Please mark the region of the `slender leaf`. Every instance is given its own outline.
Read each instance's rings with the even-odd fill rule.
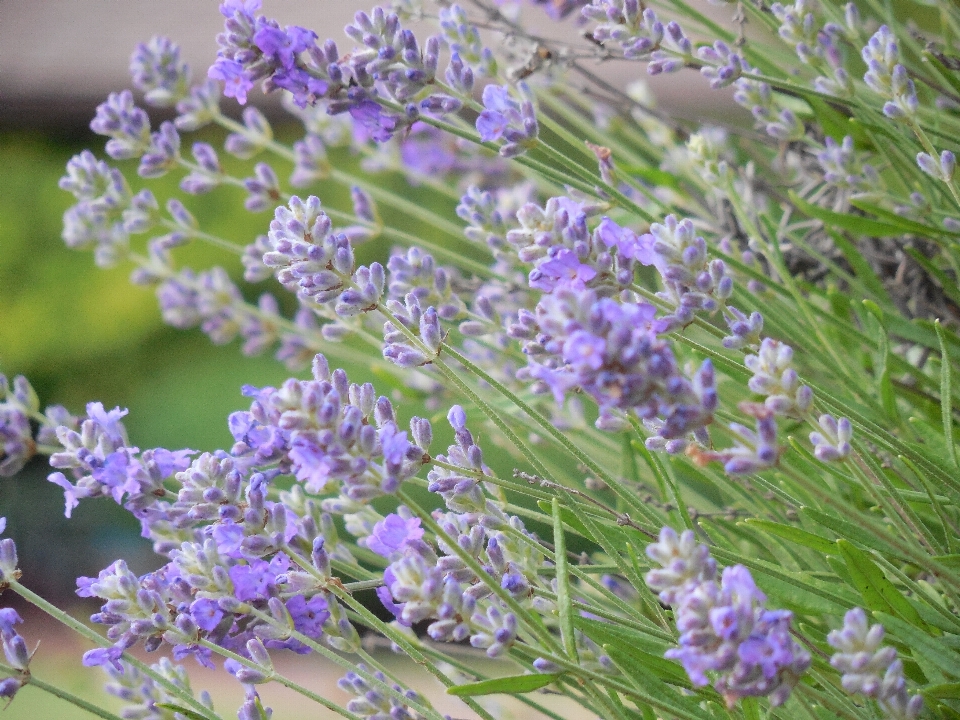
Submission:
[[[566,549],[566,543],[564,527],[559,497],[552,500],[552,507],[554,547],[554,554],[556,570],[556,589],[561,638],[564,649],[569,658],[576,662],[578,658],[574,634],[572,601],[570,594],[570,583]]]
[[[948,457],[955,467],[959,467],[953,434],[952,423],[951,366],[950,358],[947,349],[944,331],[938,319],[934,324],[937,334],[941,351],[941,400],[943,431]]]
[[[154,703],[157,707],[169,710],[183,715],[191,720],[207,720],[206,717],[196,712],[173,703]]]
[[[917,627],[925,627],[925,624],[916,610],[905,597],[886,577],[869,555],[845,540],[838,540],[837,545],[845,562],[854,585],[861,594],[868,609],[872,610],[893,612]]]
[[[496,678],[478,682],[447,687],[447,694],[459,696],[474,696],[496,694],[521,694],[535,691],[551,684],[559,678],[562,674],[528,674],[524,675]]]
[[[899,236],[904,234],[902,227],[887,222],[871,219],[857,215],[839,213],[809,204],[791,191],[790,198],[800,211],[809,216],[820,220],[829,228],[839,228],[860,235],[875,237],[884,237]]]
[[[960,682],[956,683],[946,683],[928,686],[920,689],[921,694],[926,698],[937,699],[955,699],[960,698]]]
[[[825,554],[835,551],[835,545],[833,541],[795,527],[756,518],[750,518],[741,523],[751,527],[755,527],[784,539]]]
[[[898,618],[882,612],[873,612],[874,616],[882,623],[887,631],[907,645],[914,653],[918,653],[945,673],[954,677],[960,678],[960,654],[949,649],[940,638],[935,638]]]

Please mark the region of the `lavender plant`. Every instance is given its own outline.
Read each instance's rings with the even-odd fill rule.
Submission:
[[[535,693],[547,689],[603,719],[948,718],[960,715],[960,496],[954,372],[960,365],[960,195],[953,175],[960,106],[960,8],[939,0],[935,20],[909,17],[915,3],[716,3],[715,12],[683,0],[540,2],[551,19],[578,18],[583,44],[551,43],[504,3],[403,0],[356,15],[345,46],[261,14],[260,0],[224,0],[218,57],[198,83],[166,37],[138,46],[130,63],[133,88],[110,96],[91,124],[112,163],[87,150],[70,161],[60,186],[78,199],[64,217],[64,241],[104,266],[130,265],[134,283],[155,288],[164,321],[254,354],[270,351],[296,375],[277,387],[243,387],[250,404],[226,420],[234,445],[209,452],[136,446],[122,425],[126,411],[91,402],[79,417],[56,405],[43,411],[26,378],[0,379],[0,474],[13,475],[36,455],[47,456],[70,513],[79,502],[114,501],[136,518],[158,557],[158,569],[138,577],[121,558],[94,577],[77,578],[77,594],[103,603],[90,629],[29,590],[11,539],[0,540],[0,583],[91,641],[82,663],[105,668],[122,717],[218,719],[233,714],[192,691],[182,661],[222,668],[246,689],[240,720],[268,719],[270,686],[280,682],[344,718],[446,718],[365,648],[362,635],[379,636],[430,672],[477,717],[493,720],[482,695],[507,692],[549,718]],[[676,120],[654,106],[644,88],[611,85],[594,61],[631,63],[651,74],[698,72],[750,113],[727,126]],[[31,682],[106,718],[118,717],[35,678],[14,610],[0,610],[5,698]],[[189,209],[223,185],[245,189],[250,231],[238,242],[206,233]],[[341,698],[326,698],[277,671],[272,659],[285,652],[324,656],[344,669]],[[277,141],[269,117],[248,103],[260,92],[278,95],[303,134],[292,146]],[[182,246],[210,242],[231,256],[228,266],[194,270],[177,260]],[[120,167],[132,160],[142,181],[179,172],[183,197],[159,198]],[[182,137],[210,124],[228,131],[222,149]],[[348,207],[310,193],[323,180],[349,189]],[[501,662],[493,680],[469,663],[469,647]],[[223,169],[222,153],[249,163],[246,178]],[[415,408],[385,385],[419,390],[425,401]],[[400,175],[416,191],[416,201],[380,181]],[[145,106],[177,110],[155,131]],[[393,249],[375,260],[362,244],[376,237]],[[271,291],[294,296],[299,310],[288,317]],[[404,25],[433,20],[437,33],[419,37]],[[162,657],[150,666],[129,652],[137,645]],[[375,588],[379,607],[364,605],[353,593]]]

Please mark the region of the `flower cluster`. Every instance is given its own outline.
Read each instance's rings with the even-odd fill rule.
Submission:
[[[829,632],[827,641],[837,652],[830,658],[830,664],[842,673],[841,681],[844,689],[850,694],[860,694],[874,698],[888,717],[894,720],[913,720],[918,717],[923,707],[923,697],[919,695],[908,696],[902,663],[897,657],[897,651],[892,646],[882,645],[885,630],[881,624],[868,625],[866,614],[861,608],[855,608],[845,613],[843,628]]]
[[[32,654],[28,651],[25,640],[13,626],[24,621],[13,608],[1,608],[0,613],[0,639],[7,662],[18,674],[0,680],[0,697],[12,699],[23,684],[29,681],[29,665]],[[0,532],[2,532],[5,518],[0,518]]]
[[[714,686],[731,707],[742,697],[768,696],[772,705],[781,705],[787,700],[800,677],[810,665],[810,656],[794,640],[789,632],[793,613],[783,610],[769,610],[764,607],[766,597],[756,586],[749,571],[741,565],[725,568],[718,584],[716,564],[705,545],[698,545],[691,530],[684,531],[679,537],[670,527],[663,527],[658,542],[647,547],[647,554],[659,567],[650,571],[645,578],[650,588],[658,593],[661,601],[674,608],[676,625],[680,633],[679,648],[667,650],[666,657],[681,662],[695,686],[704,686],[711,680],[706,673],[715,673]]]

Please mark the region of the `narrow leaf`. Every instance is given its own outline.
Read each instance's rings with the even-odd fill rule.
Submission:
[[[810,507],[802,507],[799,513],[824,528],[831,530],[841,537],[889,556],[904,559],[903,554],[895,548],[877,538],[856,524]]]
[[[472,683],[448,687],[447,694],[459,696],[474,696],[494,694],[521,694],[531,692],[547,686],[556,681],[562,675],[558,674],[529,674],[527,675],[513,676],[498,678]]]
[[[954,466],[958,467],[957,453],[953,436],[952,421],[951,370],[950,358],[947,349],[944,331],[940,322],[936,319],[934,326],[937,333],[941,351],[941,386],[940,390],[942,419],[944,435],[948,456]]]
[[[960,678],[960,655],[947,647],[941,639],[932,637],[921,630],[893,616],[875,611],[874,616],[883,624],[886,630],[903,642],[916,654],[920,654],[927,660],[944,672],[954,677]]]
[[[183,715],[191,720],[208,720],[207,717],[196,712],[172,703],[154,703],[157,707],[169,710]]]
[[[856,215],[838,213],[809,204],[792,191],[789,194],[791,200],[799,210],[805,214],[822,221],[826,226],[846,230],[856,234],[877,237],[886,237],[903,235],[904,231],[900,226],[885,222],[871,219]]]
[[[556,588],[561,638],[564,650],[569,658],[575,662],[578,658],[574,632],[572,603],[570,593],[570,584],[566,550],[565,533],[559,498],[552,498],[552,507],[554,546],[554,553],[556,572]]]
[[[752,518],[745,520],[742,524],[758,528],[773,535],[825,554],[832,553],[835,549],[834,542],[822,537],[798,528],[760,519]]]
[[[956,699],[960,696],[960,683],[943,683],[925,687],[920,689],[920,693],[926,698],[933,698]]]
[[[845,540],[838,540],[837,545],[845,562],[855,587],[862,594],[867,609],[895,613],[912,624],[921,627],[926,627],[919,614],[906,598],[886,577],[869,555]]]

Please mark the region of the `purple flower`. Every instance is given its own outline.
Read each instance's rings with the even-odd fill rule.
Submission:
[[[206,598],[202,598],[193,602],[190,607],[190,614],[197,626],[201,629],[207,632],[213,631],[220,622],[224,615],[217,602],[214,600]]]
[[[842,673],[841,684],[848,693],[873,697],[888,715],[899,720],[912,720],[918,716],[923,706],[923,699],[921,695],[908,696],[902,663],[897,657],[897,650],[891,646],[882,644],[885,632],[881,624],[868,625],[866,613],[860,608],[854,608],[845,614],[843,627],[828,634],[827,641],[837,652],[830,658],[830,664]]]
[[[588,282],[596,277],[597,273],[594,268],[581,262],[576,252],[566,248],[559,248],[550,260],[541,263],[535,270],[531,271],[529,278],[529,286],[551,293],[558,284],[565,284],[581,290]]]
[[[253,37],[253,41],[266,57],[268,56],[285,69],[290,70],[294,65],[297,55],[311,47],[317,38],[317,34],[300,26],[291,26],[285,30],[267,25],[257,30]]]
[[[381,447],[385,463],[391,466],[399,466],[404,460],[408,451],[412,446],[408,440],[406,431],[398,431],[396,425],[392,423],[387,423],[381,431],[380,436]]]
[[[2,608],[0,611],[0,635],[7,636],[16,634],[13,625],[24,622],[14,608]]]
[[[247,100],[247,92],[253,88],[253,82],[247,75],[242,65],[238,62],[220,56],[208,70],[208,78],[222,81],[224,85],[223,94],[228,97],[234,97],[241,104],[245,104]]]
[[[604,340],[585,331],[579,330],[571,334],[564,343],[563,354],[570,366],[575,369],[582,368],[588,370],[599,370],[604,362],[604,354],[606,347]]]
[[[520,102],[512,97],[509,86],[487,85],[482,94],[484,109],[477,118],[476,127],[482,141],[489,142],[503,138],[508,142],[500,150],[501,155],[508,157],[522,153],[538,136],[538,127],[531,95],[525,85],[522,83],[517,87],[524,99]]]
[[[715,673],[714,687],[722,694],[730,707],[742,697],[768,696],[772,705],[777,706],[786,701],[802,673],[809,667],[810,657],[790,636],[791,613],[783,610],[765,610],[766,599],[745,567],[739,565],[724,569],[720,582],[716,583],[716,566],[706,546],[697,544],[691,531],[686,531],[679,537],[671,528],[661,530],[659,542],[648,546],[647,555],[663,568],[650,571],[646,577],[647,584],[658,593],[661,601],[673,606],[679,636],[679,647],[668,650],[664,657],[681,662],[693,683],[701,686],[709,683],[708,673]]]
[[[308,600],[303,595],[298,595],[289,599],[286,603],[286,607],[293,620],[295,629],[311,638],[319,638],[322,634],[322,627],[330,616],[327,603],[322,596],[316,595]]]
[[[233,584],[235,597],[243,602],[258,600],[265,600],[268,596],[269,590],[275,583],[275,575],[270,572],[269,563],[262,560],[252,560],[248,565],[235,565],[229,568],[228,573]]]
[[[230,18],[238,14],[245,16],[249,19],[252,20],[256,12],[261,8],[262,0],[223,0],[219,6],[219,10],[225,17]]]
[[[384,572],[384,585],[375,590],[378,598],[386,609],[393,614],[399,624],[406,627],[410,627],[413,624],[403,618],[403,611],[405,603],[394,603],[391,588],[397,580],[389,566]]]
[[[405,119],[393,114],[385,112],[379,103],[372,100],[363,100],[349,108],[349,113],[356,123],[358,128],[364,132],[367,136],[378,142],[384,142],[392,138],[395,133],[407,125]]]
[[[122,667],[119,661],[124,651],[123,647],[114,646],[107,648],[99,648],[87,651],[82,658],[82,664],[87,667],[94,666],[101,666],[109,663],[119,671]]]
[[[648,233],[638,237],[632,230],[622,227],[606,216],[602,219],[595,232],[596,237],[608,248],[616,247],[618,252],[621,257],[634,259],[646,266],[657,264],[658,257],[653,248],[655,238]]]
[[[421,523],[420,518],[412,517],[405,519],[396,513],[391,513],[375,525],[372,534],[366,539],[367,547],[371,550],[389,559],[401,551],[406,544],[417,541],[424,536],[424,530],[420,527]]]
[[[102,403],[98,402],[92,402],[87,404],[86,408],[87,416],[98,424],[102,431],[111,439],[118,442],[125,442],[126,433],[120,421],[121,418],[128,414],[128,410],[117,407],[110,411],[105,411]]]
[[[331,476],[332,464],[329,458],[320,447],[305,437],[297,437],[288,455],[294,464],[296,478],[303,483],[306,490],[312,493],[323,492],[334,478]]]

